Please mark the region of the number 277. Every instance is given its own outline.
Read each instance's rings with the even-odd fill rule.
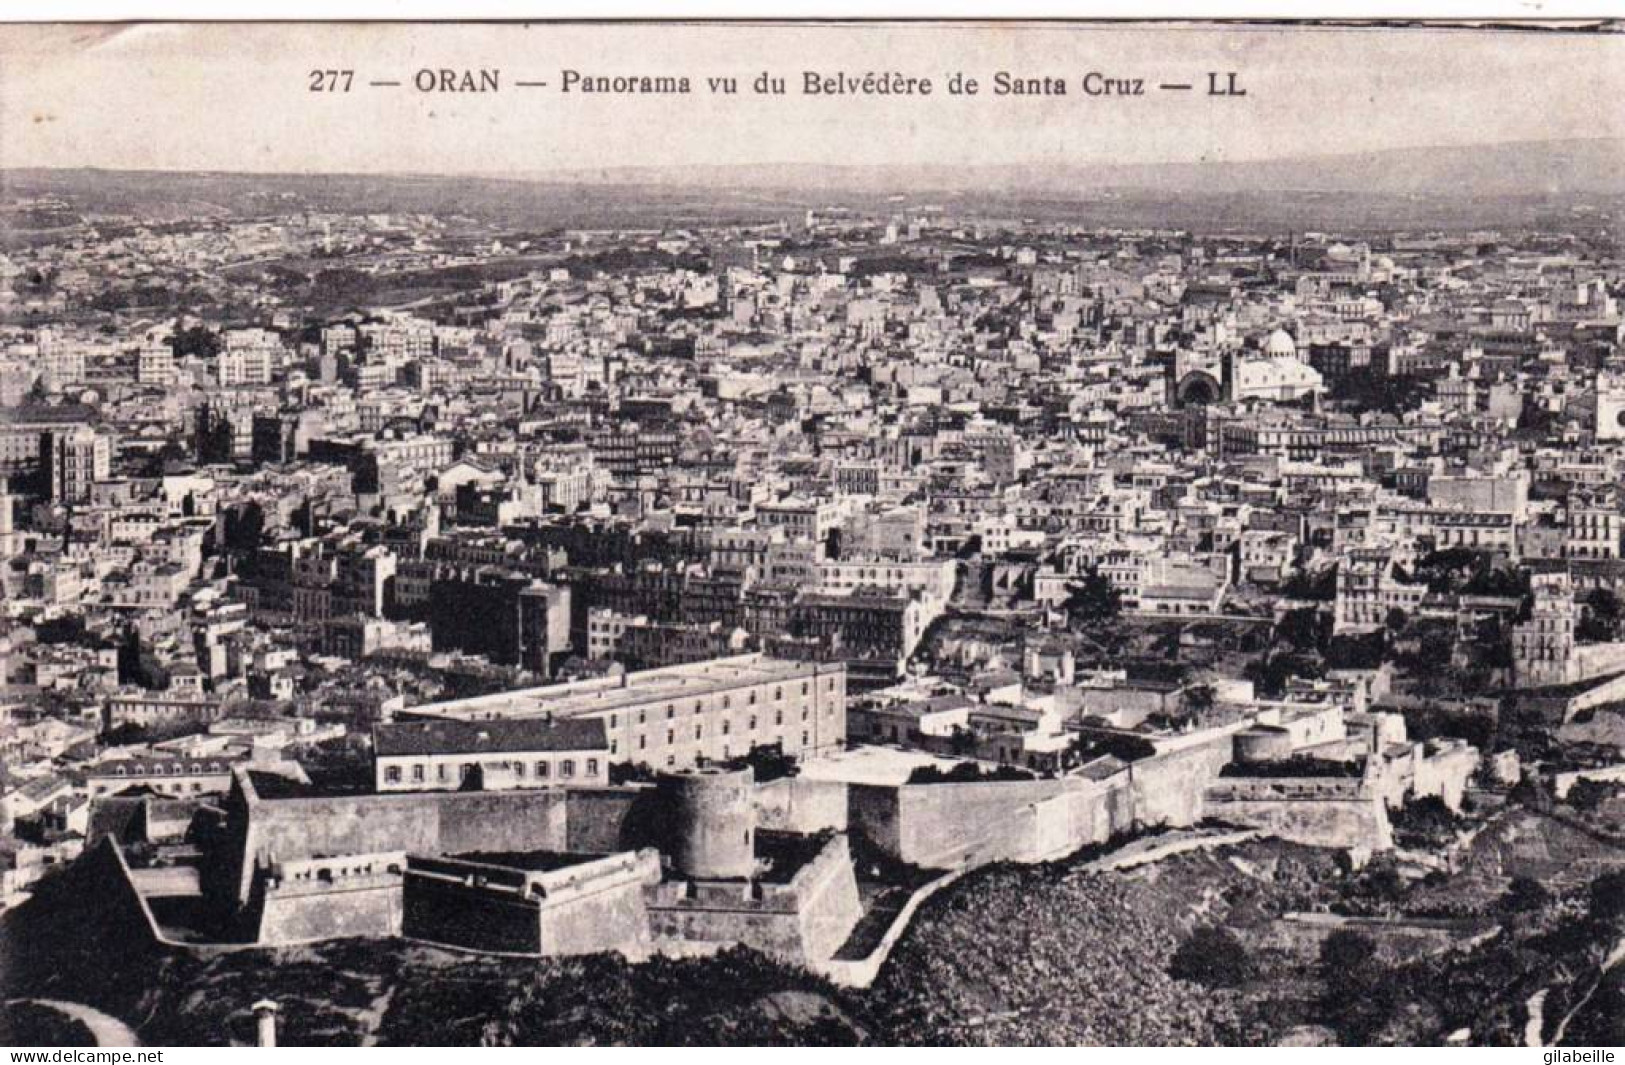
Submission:
[[[309,92],[350,92],[353,79],[353,70],[330,70],[312,70],[309,74]]]

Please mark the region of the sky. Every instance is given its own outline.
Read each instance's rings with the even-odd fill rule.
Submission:
[[[0,26],[0,166],[313,173],[515,174],[630,166],[679,167],[698,164],[819,164],[1076,165],[1272,159],[1409,147],[1625,136],[1625,35],[1440,28],[1398,29],[1174,24],[542,25],[494,24],[189,24]],[[931,97],[808,96],[800,92],[806,70],[826,76],[892,71],[934,80]],[[565,69],[588,75],[688,75],[693,92],[685,96],[591,95],[559,91]],[[420,70],[499,70],[500,92],[481,94],[425,93],[412,84]],[[1065,97],[992,95],[998,73],[1066,79]],[[1079,83],[1088,72],[1145,82],[1146,97],[1085,97]],[[354,69],[350,93],[310,92],[315,69]],[[1209,98],[1203,91],[1208,71],[1235,72],[1245,98]],[[786,96],[758,96],[749,86],[764,71],[787,80]],[[977,96],[949,96],[945,80],[958,70],[982,83]],[[711,95],[710,76],[737,77],[738,95]],[[1159,91],[1160,83],[1193,83],[1192,92]]]

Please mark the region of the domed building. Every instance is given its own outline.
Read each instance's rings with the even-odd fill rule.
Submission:
[[[1235,400],[1294,401],[1323,391],[1323,378],[1319,372],[1299,359],[1295,340],[1285,329],[1277,328],[1266,338],[1258,352],[1244,355],[1236,359],[1227,383],[1229,396]]]
[[[1271,333],[1262,346],[1262,351],[1265,356],[1271,358],[1282,358],[1297,359],[1297,348],[1295,340],[1285,329],[1278,328]]]

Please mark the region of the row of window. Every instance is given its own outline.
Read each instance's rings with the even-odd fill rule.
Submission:
[[[675,717],[677,708],[676,703],[668,703],[664,709],[667,720]],[[723,694],[720,709],[727,710],[732,708],[732,695]],[[753,706],[758,704],[757,693],[752,689],[748,695],[745,705]],[[704,701],[696,699],[692,711],[697,714],[706,712]],[[640,709],[637,713],[637,724],[646,724],[648,710]],[[774,701],[782,701],[784,697],[783,688],[774,688]],[[810,694],[810,684],[803,681],[800,694],[804,697]],[[609,717],[609,724],[612,729],[618,725],[618,715],[612,713]],[[830,680],[826,690],[834,691],[834,681]]]
[[[153,781],[150,786],[155,790],[161,792],[170,792],[174,794],[199,793],[203,792],[203,783],[196,781]],[[112,789],[106,785],[95,785],[94,794],[99,796],[108,794]]]
[[[139,776],[148,775],[147,767],[139,762],[116,765],[113,771],[115,775],[124,776],[128,775]],[[223,773],[227,771],[226,766],[211,764],[206,766],[202,764],[194,764],[184,771],[193,775],[200,775],[206,773]],[[179,775],[180,771],[164,765],[152,766],[151,776],[170,776]]]
[[[810,744],[810,733],[804,730],[801,734],[801,747],[806,749]],[[643,751],[647,749],[648,745],[646,736],[638,736],[638,751]],[[666,742],[668,746],[675,745],[676,741],[674,732],[668,729]],[[726,743],[723,748],[723,758],[731,757],[732,748]],[[612,741],[610,753],[615,756],[618,752],[618,743]],[[668,755],[665,763],[669,766],[675,763],[675,755]],[[698,742],[701,738],[697,731],[695,738]]]
[[[675,729],[668,729],[666,733],[666,745],[673,745],[677,743]],[[646,750],[648,745],[648,735],[638,735],[637,740],[638,750]],[[703,727],[696,724],[694,735],[694,741],[703,741]],[[611,755],[618,754],[618,741],[612,740],[610,750]],[[724,721],[721,734],[725,736],[730,734],[729,722]],[[802,733],[802,743],[804,747],[809,741],[809,734],[805,729]],[[756,719],[752,717],[749,731],[754,732],[756,728]],[[803,712],[803,721],[807,720],[807,714]],[[777,724],[782,725],[782,715],[779,715],[780,719]]]
[[[527,779],[527,774],[538,780],[552,779],[553,762],[538,759],[531,766],[519,759],[499,762],[485,763],[488,769],[510,772],[518,779]],[[572,779],[576,776],[577,764],[576,759],[563,759],[557,765],[558,779]],[[403,780],[402,766],[391,764],[384,768],[385,783],[398,784]],[[411,783],[427,782],[427,764],[416,763],[409,766]],[[586,777],[596,777],[600,771],[599,758],[585,758],[583,768]],[[456,768],[459,783],[467,780],[479,763],[461,763]],[[445,762],[435,766],[437,782],[450,782],[452,767]]]

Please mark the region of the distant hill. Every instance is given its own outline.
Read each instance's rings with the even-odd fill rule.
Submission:
[[[1625,138],[1537,141],[1456,147],[1409,148],[1353,154],[1236,162],[1222,160],[1142,165],[1037,166],[1021,165],[957,166],[863,166],[775,164],[670,168],[643,167],[537,172],[518,176],[537,181],[729,188],[819,189],[872,193],[887,189],[1022,192],[1051,195],[1094,189],[1144,190],[1165,193],[1222,194],[1269,192],[1358,192],[1373,195],[1422,195],[1438,193],[1479,196],[1565,195],[1625,192]]]
[[[1084,166],[864,166],[771,164],[557,170],[498,176],[402,174],[261,174],[63,169],[0,169],[0,203],[49,196],[67,198],[78,211],[138,214],[154,221],[266,216],[304,210],[352,213],[411,212],[464,215],[521,230],[535,227],[660,228],[774,221],[834,203],[880,213],[936,202],[956,213],[997,218],[1020,217],[1098,226],[1166,226],[1209,231],[1277,231],[1308,227],[1375,229],[1570,228],[1576,205],[1602,208],[1580,223],[1608,229],[1625,200],[1625,137],[1401,150],[1263,161]],[[49,239],[60,220],[0,214],[0,245],[19,245]]]

